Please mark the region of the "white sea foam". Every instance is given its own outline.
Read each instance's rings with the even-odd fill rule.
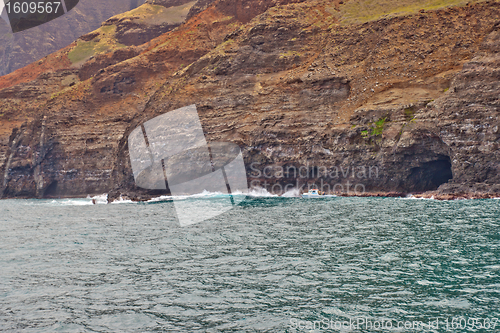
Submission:
[[[81,206],[92,205],[92,201],[87,199],[60,199],[58,200],[52,200],[48,203],[51,205],[60,206]]]
[[[108,204],[108,193],[103,194],[94,196],[87,195],[87,198],[63,199],[55,199],[50,201],[48,204],[60,206],[79,206],[94,205],[93,200],[95,200],[95,204]],[[156,197],[146,201],[147,203],[162,202],[166,202],[176,200],[199,199],[210,198],[221,198],[228,197],[230,194],[219,192],[211,192],[204,190],[203,192],[191,195],[175,196],[171,196],[165,195]],[[271,197],[276,198],[280,196],[269,192],[265,188],[256,187],[258,188],[253,188],[246,193],[245,192],[237,191],[231,194],[233,196],[245,196],[256,198],[262,197],[263,198]],[[289,198],[290,197],[300,197],[300,191],[297,189],[292,189],[283,194],[281,197]],[[114,204],[122,204],[139,203],[128,199],[125,199],[121,196],[112,202]]]
[[[300,197],[301,194],[299,189],[294,188],[290,190],[289,190],[282,195],[282,197],[288,198],[293,197]]]
[[[153,198],[145,202],[149,203],[154,202],[159,202],[177,200],[175,201],[182,200],[193,199],[216,198],[224,198],[229,197],[230,194],[219,192],[212,192],[205,190],[203,192],[196,194],[191,195],[169,196],[166,195]],[[235,191],[231,196],[239,196],[262,197],[278,197],[278,196],[270,193],[266,190],[262,188],[253,188],[247,193],[239,191]]]
[[[441,201],[445,202],[450,200],[438,200],[433,197],[435,196],[431,196],[431,198],[428,198],[416,197],[412,195],[410,195],[408,196],[403,198],[399,198],[397,199],[408,200],[430,200]],[[459,198],[451,199],[453,201],[461,201],[476,200],[474,199],[466,198],[462,197],[457,197]],[[500,199],[500,198],[492,198],[495,199]]]
[[[404,200],[435,200],[434,196],[433,196],[430,198],[417,197],[412,195],[408,195],[407,197],[403,197],[397,198],[395,199]]]
[[[92,197],[89,195],[88,194],[87,199],[91,199],[91,203],[93,199],[94,201],[95,199],[96,204],[107,204],[108,199],[108,195],[107,193],[103,193],[105,194],[97,195]]]
[[[278,195],[270,193],[266,189],[259,187],[254,187],[249,191],[248,196],[253,197],[278,197]]]
[[[104,194],[98,195],[92,197],[89,195],[85,198],[67,198],[59,199],[45,200],[35,201],[35,205],[40,205],[63,206],[83,206],[94,205],[93,200],[95,200],[96,204],[107,204],[107,200],[108,194]]]
[[[120,197],[112,202],[112,204],[120,204],[135,203],[134,201],[128,199],[124,199],[121,195]]]
[[[155,202],[172,201],[173,197],[171,196],[167,196],[166,195],[162,196],[156,197],[146,201],[147,203]]]

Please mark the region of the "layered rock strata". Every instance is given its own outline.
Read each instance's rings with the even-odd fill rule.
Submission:
[[[74,196],[110,192],[110,200],[121,196],[141,200],[166,192],[140,189],[135,185],[128,153],[128,135],[146,121],[166,112],[196,103],[207,141],[236,143],[243,151],[249,184],[280,193],[295,186],[304,190],[313,185],[343,195],[405,195],[410,193],[447,198],[500,196],[499,113],[499,41],[500,3],[486,2],[351,25],[339,24],[341,2],[321,1],[255,1],[256,12],[245,11],[248,1],[225,0],[215,2],[174,31],[158,37],[137,49],[129,48],[130,58],[123,60],[115,53],[116,60],[86,73],[66,71],[47,74],[35,80],[1,89],[3,107],[11,120],[4,127],[0,159],[3,197],[29,197]],[[22,117],[13,113],[15,108],[23,108]]]

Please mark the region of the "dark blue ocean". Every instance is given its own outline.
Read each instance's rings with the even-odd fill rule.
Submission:
[[[230,211],[204,222],[181,228],[176,221],[172,202],[101,204],[92,205],[90,199],[32,200],[0,200],[0,331],[9,332],[392,332],[500,332],[500,200],[476,200],[448,201],[384,198],[339,198],[317,199],[256,197],[248,199]],[[204,200],[216,206],[218,197],[187,199]]]

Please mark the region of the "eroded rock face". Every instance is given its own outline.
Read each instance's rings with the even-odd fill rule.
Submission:
[[[184,77],[190,81],[186,88],[196,87],[196,94],[190,95],[190,101],[197,100],[204,127],[210,140],[218,141],[231,140],[243,147],[249,180],[268,189],[282,190],[289,184],[297,187],[314,184],[327,190],[354,191],[355,185],[362,185],[356,190],[374,193],[414,193],[450,189],[467,193],[478,183],[489,182],[490,186],[481,186],[479,191],[495,197],[499,160],[496,153],[485,155],[479,147],[484,145],[490,152],[495,149],[498,135],[481,136],[481,140],[472,140],[465,129],[470,127],[469,122],[480,120],[498,122],[498,106],[492,106],[488,115],[462,109],[486,99],[494,105],[499,101],[495,67],[478,66],[486,73],[474,73],[478,81],[484,76],[485,82],[464,80],[473,54],[483,53],[486,43],[491,50],[497,46],[493,40],[497,33],[490,28],[499,20],[499,8],[495,4],[491,23],[481,22],[474,15],[478,8],[453,9],[452,13],[464,28],[471,22],[477,28],[482,27],[486,38],[481,46],[481,33],[465,40],[454,32],[445,18],[450,14],[445,11],[366,24],[357,29],[343,30],[326,46],[343,51],[329,52],[328,48],[295,48],[294,41],[299,45],[311,45],[318,34],[308,31],[296,21],[286,26],[270,19],[266,24],[255,21],[247,28],[225,38],[229,45],[223,54],[204,57],[187,69]],[[155,114],[180,106],[178,97],[171,93],[167,98],[154,99],[146,111]],[[460,141],[469,141],[468,145],[475,147],[477,155],[464,154],[469,158],[478,158],[470,172],[462,172],[461,168],[468,163],[461,156]],[[289,70],[303,64],[308,52],[323,52],[304,70]],[[139,193],[129,178],[122,180],[123,193]],[[471,93],[457,103],[458,83]],[[449,111],[463,116],[447,124],[444,116]],[[426,41],[431,30],[440,29],[431,46]],[[294,171],[302,168],[306,177],[297,176]],[[338,120],[350,114],[347,125]],[[457,127],[452,134],[445,130],[448,126]],[[448,45],[454,45],[450,58]],[[401,44],[410,39],[409,45]],[[126,170],[118,174],[130,174]]]
[[[232,142],[242,148],[250,184],[278,192],[290,185],[304,189],[313,184],[343,194],[384,193],[394,195],[425,192],[446,195],[461,193],[485,197],[499,195],[499,95],[499,39],[500,3],[487,3],[371,22],[355,26],[338,26],[332,3],[324,1],[287,1],[278,8],[274,1],[256,1],[252,8],[260,8],[253,20],[244,9],[248,1],[217,1],[179,28],[150,42],[147,47],[124,49],[126,61],[117,55],[92,59],[78,71],[81,81],[73,85],[63,77],[2,89],[5,108],[14,109],[14,100],[46,117],[31,119],[13,132],[5,131],[1,158],[4,197],[27,196],[61,196],[110,192],[110,200],[120,195],[139,200],[166,193],[136,188],[128,154],[128,135],[146,121],[166,112],[196,103],[207,141]],[[39,145],[43,120],[45,137],[43,155]],[[32,160],[26,148],[45,158]]]
[[[449,93],[442,98],[437,100],[430,109],[419,117],[428,119],[440,132],[436,131],[451,148],[451,158],[454,177],[452,182],[440,188],[440,193],[452,193],[458,190],[465,193],[470,192],[498,191],[500,182],[500,102],[499,98],[500,86],[500,25],[497,24],[483,42],[480,50],[476,55],[453,80]]]
[[[143,20],[132,17],[119,18],[112,18],[103,23],[103,26],[110,25],[116,25],[115,37],[119,43],[129,46],[137,46],[145,43],[167,32],[172,30],[184,22],[188,15],[195,1],[191,0],[190,1],[185,0],[181,1],[162,1],[157,3],[153,2],[146,2],[165,7],[165,12],[176,12],[172,15],[164,15],[167,17],[155,17],[153,16],[151,20]]]

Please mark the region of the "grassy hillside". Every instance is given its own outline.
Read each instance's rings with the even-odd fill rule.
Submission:
[[[412,14],[416,13],[421,10],[433,10],[446,7],[459,6],[464,6],[471,3],[481,2],[486,0],[395,0],[351,0],[341,7],[341,22],[345,24],[362,23],[379,19],[383,17],[388,17]]]
[[[73,65],[77,65],[81,63],[91,57],[97,54],[107,52],[114,49],[120,48],[126,45],[119,44],[114,38],[114,34],[116,30],[116,26],[110,25],[112,26],[104,26],[95,31],[99,33],[99,38],[94,40],[88,41],[78,40],[76,46],[68,53],[68,57]]]
[[[162,23],[177,24],[183,23],[191,8],[197,1],[192,1],[181,5],[167,8],[160,5],[147,4],[147,3],[135,9],[125,13],[117,15],[113,18],[121,19],[133,17],[138,23],[145,24],[153,24],[157,25]]]
[[[95,35],[96,37],[91,40],[78,40],[76,45],[68,54],[68,56],[74,66],[80,65],[91,57],[101,53],[104,53],[124,47],[126,46],[120,43],[116,38],[117,24],[125,24],[129,23],[137,25],[154,25],[169,24],[173,25],[182,23],[185,19],[190,9],[196,1],[193,1],[179,6],[167,8],[159,5],[145,4],[135,9],[115,16],[109,19],[106,24],[88,35]]]

